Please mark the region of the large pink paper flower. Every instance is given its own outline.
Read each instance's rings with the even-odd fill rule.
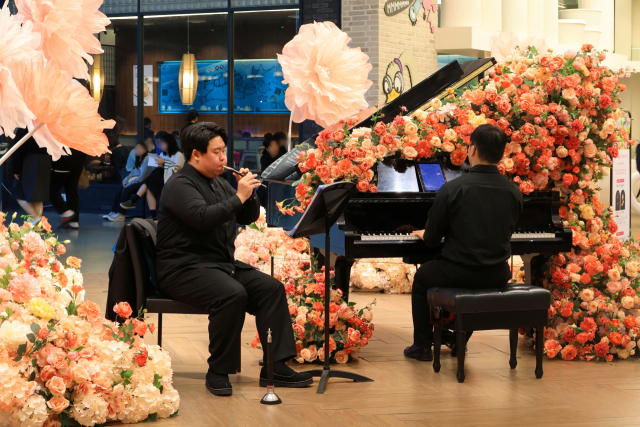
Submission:
[[[20,13],[24,15],[28,21],[32,21],[34,25],[33,30],[42,35],[42,42],[40,47],[44,54],[46,59],[51,61],[61,69],[76,78],[89,79],[86,61],[91,64],[93,60],[89,54],[99,54],[103,52],[100,42],[94,35],[103,31],[110,22],[106,16],[98,10],[103,0],[16,0],[16,5]]]
[[[108,142],[103,130],[113,128],[116,122],[112,120],[104,121],[97,112],[99,104],[91,96],[85,87],[70,79],[68,74],[54,66],[40,59],[33,61],[13,61],[8,65],[28,108],[38,117],[27,127],[31,129],[41,122],[45,125],[35,132],[33,136],[39,145],[46,148],[54,160],[58,159],[66,146],[76,149],[92,156],[98,156],[108,151]]]
[[[369,57],[357,48],[348,48],[349,37],[331,22],[302,25],[298,34],[284,46],[283,53],[278,55],[278,60],[282,67],[284,78],[283,83],[289,85],[285,95],[285,103],[291,112],[293,121],[298,123],[308,119],[314,121],[325,128],[369,106],[363,97],[373,82],[367,79],[372,66],[368,62]]]
[[[6,64],[13,60],[32,59],[41,54],[36,50],[40,43],[40,34],[31,32],[33,25],[30,21],[22,24],[23,18],[19,15],[11,15],[6,3],[0,10],[0,58],[0,134],[3,132],[13,138],[15,128],[25,128],[29,122],[36,118],[27,107],[16,85],[12,75]]]

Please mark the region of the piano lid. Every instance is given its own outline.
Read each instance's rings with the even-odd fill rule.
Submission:
[[[380,120],[384,122],[389,122],[402,113],[401,107],[406,107],[409,115],[419,109],[427,109],[432,99],[442,99],[447,95],[450,88],[455,90],[463,86],[493,66],[496,62],[494,58],[485,58],[461,63],[454,61],[434,73],[399,96],[380,110],[386,116]],[[284,181],[296,172],[297,158],[301,151],[315,146],[315,141],[318,135],[316,134],[281,157],[262,173],[261,178],[268,181]],[[370,127],[374,125],[372,118],[369,116],[354,127]]]

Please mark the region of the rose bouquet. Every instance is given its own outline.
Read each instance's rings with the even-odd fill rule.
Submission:
[[[352,267],[350,279],[352,285],[358,289],[367,290],[382,290],[386,293],[394,294],[397,293],[411,293],[414,277],[416,270],[415,266],[403,263],[402,259],[388,258],[380,259],[362,259],[357,261]]]
[[[562,204],[560,215],[565,226],[573,230],[573,248],[570,253],[560,254],[548,260],[541,283],[553,292],[554,301],[549,311],[550,325],[546,332],[545,351],[550,358],[560,354],[563,359],[611,359],[613,353],[623,358],[633,353],[639,329],[631,319],[637,317],[639,308],[637,271],[640,261],[637,243],[632,239],[622,242],[616,237],[617,227],[611,211],[600,202],[596,183],[608,174],[613,158],[617,157],[619,145],[626,146],[634,144],[625,128],[618,123],[624,114],[619,107],[620,95],[626,88],[619,79],[628,75],[626,70],[614,71],[600,64],[607,54],[597,51],[590,45],[584,45],[578,52],[568,51],[563,54],[540,53],[534,48],[519,50],[498,64],[475,86],[451,92],[442,100],[433,100],[428,111],[419,110],[409,116],[398,116],[388,124],[378,121],[372,129],[350,129],[356,119],[346,120],[342,129],[334,132],[323,131],[316,140],[316,148],[302,153],[299,158],[302,177],[296,184],[296,200],[279,205],[284,214],[293,214],[293,209],[303,212],[320,184],[343,180],[355,181],[360,191],[376,191],[375,164],[387,157],[414,160],[435,157],[448,157],[454,165],[465,162],[471,133],[479,124],[490,123],[502,128],[510,139],[498,169],[515,182],[525,195],[537,190],[554,190],[560,193]]]
[[[235,258],[259,269],[266,274],[271,274],[271,258],[274,258],[274,277],[281,281],[291,278],[299,278],[304,274],[302,267],[310,262],[308,238],[293,239],[281,228],[267,227],[264,209],[261,207],[261,214],[257,221],[244,228],[239,228],[239,233],[235,241]]]
[[[120,303],[114,309],[122,319],[122,323],[114,323],[100,317],[100,310],[96,303],[84,300],[83,277],[79,270],[81,260],[69,256],[64,263],[56,258],[67,250],[51,233],[51,228],[44,216],[35,226],[27,221],[21,227],[12,221],[8,226],[0,224],[0,425],[25,426],[65,426],[73,422],[87,427],[117,420],[128,423],[167,417],[177,412],[179,401],[178,393],[172,386],[172,373],[169,355],[159,347],[144,344],[142,338],[149,330],[153,333],[154,325],[145,323],[143,312],[134,317],[128,303]]]
[[[326,311],[324,306],[325,300],[325,278],[324,267],[318,268],[315,262],[313,268],[307,268],[304,275],[299,278],[289,278],[284,285],[286,290],[296,343],[297,355],[296,361],[300,363],[319,361],[324,361],[326,348],[324,329]],[[330,337],[329,348],[329,356],[331,361],[344,364],[350,360],[357,359],[360,348],[366,346],[374,331],[373,316],[371,308],[375,301],[360,310],[355,309],[355,303],[346,303],[342,298],[342,292],[338,290],[332,290],[331,301],[329,309],[330,323],[333,332]],[[261,344],[257,332],[251,346],[255,348]],[[330,272],[333,282],[334,273]]]

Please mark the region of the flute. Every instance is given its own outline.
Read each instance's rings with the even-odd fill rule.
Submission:
[[[246,176],[245,175],[234,169],[227,166],[223,166],[225,170],[228,170],[241,176],[242,177]],[[262,187],[266,188],[268,187],[264,184],[261,184]]]

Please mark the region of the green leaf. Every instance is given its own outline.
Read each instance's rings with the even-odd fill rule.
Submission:
[[[179,416],[179,410],[175,410],[177,411],[169,416],[171,417],[175,417]]]
[[[28,379],[29,382],[35,380],[36,374],[35,369],[31,374]]]
[[[162,378],[163,377],[158,374],[154,374],[154,383],[153,381],[154,386],[162,391],[163,386],[162,385],[160,381]]]
[[[14,312],[14,310],[8,307],[5,310],[5,312],[9,315],[7,316],[11,316]]]
[[[158,416],[158,414],[157,413],[153,413],[148,416],[147,421],[152,422],[157,422]]]
[[[59,415],[62,427],[68,427],[70,424],[70,419],[68,415],[64,412],[61,412]]]
[[[23,356],[26,350],[26,343],[24,344],[20,344],[18,347],[17,351],[18,355]]]
[[[30,326],[30,327],[33,332],[33,333],[37,335],[39,330],[40,330],[40,327],[38,323],[33,322]]]
[[[305,326],[305,330],[308,331],[313,331],[315,329],[315,325],[311,323],[306,323]]]
[[[22,357],[23,356],[18,355],[20,356],[18,356],[15,358],[11,360],[18,362],[21,361]]]
[[[127,379],[131,378],[131,377],[133,374],[133,370],[128,370],[130,371],[125,371],[121,372],[121,377]]]
[[[257,225],[255,223],[251,223],[251,224],[247,226],[252,229],[260,231],[259,230],[259,229]]]
[[[36,340],[36,336],[33,334],[31,333],[27,335],[28,340],[32,343],[34,343]]]

